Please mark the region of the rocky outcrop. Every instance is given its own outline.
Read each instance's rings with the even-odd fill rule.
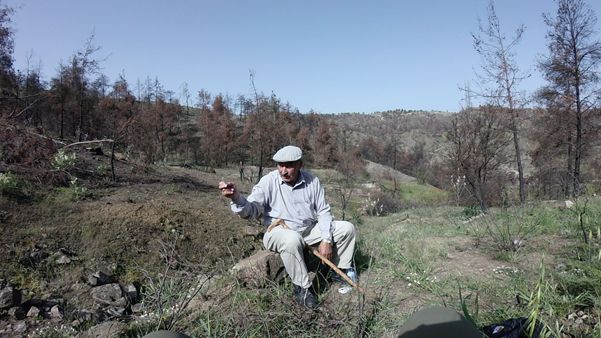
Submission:
[[[56,325],[67,328],[71,332],[75,333],[82,324],[98,323],[77,336],[82,337],[117,337],[123,335],[127,325],[114,320],[125,320],[133,313],[132,306],[139,313],[143,311],[140,301],[139,289],[133,284],[121,284],[117,282],[115,277],[104,272],[96,271],[82,278],[90,284],[76,283],[66,290],[70,292],[70,297],[68,301],[62,298],[50,299],[42,299],[21,290],[5,281],[0,280],[0,335],[9,337],[18,336],[35,328]],[[65,257],[72,261],[73,256],[64,251],[60,250],[55,255],[44,255],[45,264],[50,262],[51,256],[53,264],[65,264]],[[43,263],[35,259],[25,261],[30,266],[35,266]],[[28,259],[38,257],[37,255],[27,255]],[[64,313],[68,307],[68,316]]]

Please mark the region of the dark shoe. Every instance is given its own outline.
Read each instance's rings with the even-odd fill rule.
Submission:
[[[309,288],[305,289],[301,287],[294,284],[294,298],[297,303],[309,309],[316,309],[318,306],[317,301],[314,294]]]

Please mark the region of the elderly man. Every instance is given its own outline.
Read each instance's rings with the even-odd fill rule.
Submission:
[[[352,265],[355,242],[355,227],[348,221],[333,221],[329,205],[326,201],[324,189],[317,177],[302,169],[303,165],[301,149],[295,146],[286,146],[276,152],[272,159],[277,163],[277,169],[264,176],[253,188],[251,194],[247,197],[242,196],[232,182],[219,182],[219,188],[224,196],[231,199],[231,210],[242,218],[258,218],[262,216],[263,225],[270,225],[274,220],[282,219],[287,227],[279,226],[265,233],[263,244],[268,249],[279,253],[283,261],[286,270],[294,285],[294,298],[296,302],[310,309],[318,308],[317,301],[311,289],[311,285],[303,253],[305,245],[318,245],[319,253],[337,264],[351,279],[356,280],[356,274]],[[336,256],[332,249],[336,246]]]

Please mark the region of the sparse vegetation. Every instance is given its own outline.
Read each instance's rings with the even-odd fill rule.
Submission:
[[[195,109],[188,106],[189,92],[186,87],[186,108],[157,79],[138,82],[136,95],[122,76],[111,85],[100,71],[93,36],[46,82],[37,69],[24,73],[13,69],[12,8],[0,4],[0,224],[0,287],[10,284],[25,295],[22,304],[0,308],[0,335],[71,337],[110,317],[128,322],[124,335],[135,338],[156,329],[176,329],[194,336],[221,337],[391,337],[414,310],[435,304],[455,308],[479,326],[519,317],[530,318],[529,334],[540,324],[545,334],[563,337],[601,337],[601,198],[593,194],[599,187],[599,130],[598,69],[601,64],[601,47],[594,32],[596,17],[581,0],[558,0],[557,17],[546,16],[549,55],[540,65],[549,84],[535,95],[541,106],[527,110],[514,81],[521,78],[508,48],[521,39],[522,25],[508,47],[491,3],[488,25],[474,41],[485,61],[483,69],[497,89],[483,93],[484,105],[467,107],[457,114],[396,110],[366,114],[302,114],[273,94],[257,93],[251,71],[252,97],[215,95],[200,89]],[[219,180],[233,181],[245,194],[269,167],[274,150],[287,143],[303,147],[305,165],[323,180],[335,217],[351,220],[359,231],[356,264],[365,293],[339,294],[330,280],[318,286],[321,310],[308,311],[294,304],[288,279],[259,289],[242,285],[229,274],[231,265],[263,248],[257,224],[234,217],[214,187]],[[99,316],[93,304],[81,304],[82,299],[93,302],[88,271],[109,270],[118,281],[141,286],[141,309],[135,312],[129,299],[120,315]],[[12,309],[54,299],[62,308],[61,327],[39,314],[20,332],[12,331],[19,316]],[[56,252],[70,252],[74,257],[60,261],[47,257]],[[567,34],[580,27],[584,35]],[[584,63],[569,61],[580,54]]]

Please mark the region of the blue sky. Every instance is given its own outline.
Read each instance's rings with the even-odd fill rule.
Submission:
[[[29,55],[34,65],[41,64],[42,73],[46,81],[55,75],[60,61],[65,61],[83,46],[93,32],[100,51],[95,54],[102,62],[102,71],[113,82],[122,72],[133,88],[138,80],[157,77],[162,84],[178,96],[185,81],[193,94],[202,89],[235,97],[239,94],[251,95],[249,70],[254,70],[256,90],[268,94],[273,93],[303,112],[311,110],[324,113],[347,112],[369,112],[399,109],[459,111],[463,95],[458,88],[475,79],[474,70],[478,69],[481,61],[472,47],[471,32],[478,32],[478,17],[485,21],[488,0],[355,1],[351,0],[292,1],[280,0],[231,1],[179,0],[170,1],[114,0],[3,0],[4,4],[17,8],[13,18],[15,33],[15,67],[24,69]],[[509,37],[519,24],[526,25],[526,33],[516,53],[521,70],[532,72],[532,77],[522,83],[521,89],[529,93],[544,84],[535,66],[538,59],[547,52],[542,12],[555,14],[555,2],[550,0],[497,0],[495,4],[502,27]],[[587,1],[601,21],[601,1]]]

